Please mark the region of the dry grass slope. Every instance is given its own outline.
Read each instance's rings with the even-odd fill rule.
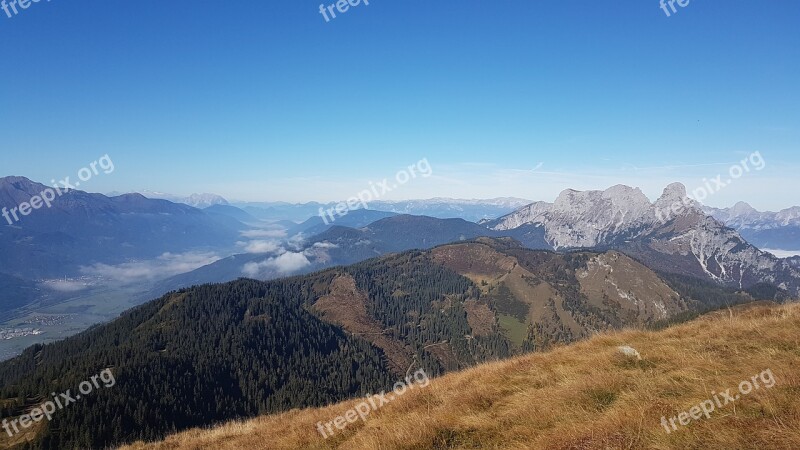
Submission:
[[[170,437],[160,443],[132,445],[131,449],[260,449],[283,448],[409,449],[454,448],[583,449],[799,449],[800,441],[800,305],[756,305],[710,314],[690,323],[657,332],[629,331],[601,335],[571,346],[481,366],[433,380],[428,387],[411,391],[368,417],[365,423],[359,420],[326,441],[316,430],[315,423],[329,421],[353,407],[360,399],[319,409],[298,410],[205,430],[193,430]],[[736,390],[738,384],[770,368],[776,381],[774,387],[760,389],[712,413],[710,419],[701,418],[667,435],[661,424],[661,416],[672,417],[711,397],[712,391]],[[643,356],[641,361],[624,357],[615,348],[621,345],[631,345]]]

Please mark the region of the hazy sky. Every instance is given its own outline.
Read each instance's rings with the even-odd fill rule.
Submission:
[[[238,200],[340,200],[426,157],[434,176],[412,180],[385,198],[458,197],[463,198],[511,196],[550,201],[564,188],[600,189],[619,183],[638,186],[653,199],[671,181],[682,181],[691,189],[722,173],[727,178],[730,166],[758,150],[766,163],[763,169],[750,171],[705,201],[719,207],[743,199],[761,209],[778,209],[799,203],[797,174],[800,167],[800,5],[796,0],[752,1],[693,1],[667,18],[657,0],[589,1],[371,0],[326,23],[319,11],[319,0],[164,1],[159,2],[56,0],[36,3],[10,18],[0,9],[0,63],[5,77],[0,86],[0,175],[23,175],[42,182],[71,175],[108,152],[117,170],[80,186],[91,192],[151,190],[182,194],[211,191]]]

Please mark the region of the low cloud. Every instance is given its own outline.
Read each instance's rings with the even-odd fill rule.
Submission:
[[[800,250],[791,251],[791,250],[768,249],[762,249],[762,250],[770,253],[779,258],[788,258],[800,255]]]
[[[89,286],[89,284],[80,281],[58,280],[47,280],[42,283],[43,287],[59,292],[63,292],[67,293],[76,292],[87,289]]]
[[[288,247],[298,250],[302,249],[304,247],[306,239],[305,235],[301,232],[289,238],[286,242]]]
[[[283,275],[292,273],[303,269],[311,264],[307,257],[302,253],[287,252],[278,256],[270,258],[260,262],[253,262],[245,264],[243,268],[243,273],[248,277],[258,278],[270,275],[270,272]]]
[[[340,247],[337,245],[326,241],[324,242],[317,242],[313,244],[312,248],[325,249],[334,249]]]
[[[283,249],[278,242],[265,240],[254,240],[247,242],[239,242],[236,244],[244,248],[244,252],[254,254],[273,253],[282,253]]]
[[[188,272],[217,261],[221,258],[213,253],[205,253],[189,252],[181,254],[165,253],[153,260],[139,261],[124,263],[117,265],[97,264],[81,267],[81,272],[87,275],[100,277],[123,283],[130,283],[162,279]]]
[[[271,258],[270,266],[275,268],[278,272],[285,273],[293,272],[304,268],[310,264],[310,262],[304,254],[300,253],[287,252],[275,258]]]

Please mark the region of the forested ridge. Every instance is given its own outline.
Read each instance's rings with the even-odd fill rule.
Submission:
[[[129,312],[119,319],[58,343],[29,348],[19,357],[0,365],[0,397],[16,401],[3,407],[2,416],[17,415],[49,392],[75,391],[79,383],[106,368],[111,368],[117,381],[115,387],[98,390],[54,415],[36,448],[96,448],[137,439],[156,439],[170,432],[238,417],[246,417],[298,407],[321,405],[382,389],[395,381],[384,367],[380,351],[362,340],[349,336],[341,330],[316,318],[297,305],[313,291],[314,278],[296,278],[272,283],[244,280],[226,284],[201,286],[171,294]]]

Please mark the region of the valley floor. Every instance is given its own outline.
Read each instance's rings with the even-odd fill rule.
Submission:
[[[715,312],[688,323],[656,332],[630,331],[600,335],[575,345],[480,366],[432,380],[427,387],[418,386],[367,416],[365,421],[357,419],[325,440],[316,427],[332,421],[365,400],[358,399],[318,409],[296,410],[205,430],[193,430],[171,436],[161,443],[137,443],[127,449],[268,449],[275,448],[415,449],[448,448],[589,449],[800,449],[800,304],[778,305],[759,304]],[[623,355],[617,347],[630,345],[642,358]]]

